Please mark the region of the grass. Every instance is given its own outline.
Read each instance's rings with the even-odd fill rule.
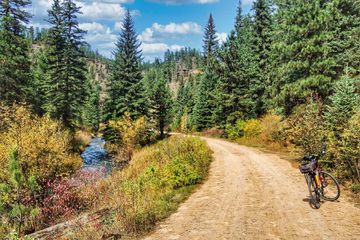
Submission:
[[[114,174],[110,177],[102,182],[96,187],[92,187],[92,191],[86,191],[86,198],[91,198],[91,194],[94,194],[92,200],[99,203],[93,209],[106,208],[111,208],[111,214],[107,215],[100,224],[84,226],[72,235],[72,239],[81,239],[92,238],[90,239],[115,238],[120,236],[123,238],[135,238],[152,230],[155,225],[155,223],[167,217],[178,208],[179,204],[185,200],[191,193],[195,187],[205,179],[212,159],[211,152],[208,148],[205,142],[198,138],[178,136],[175,136],[151,146],[145,148],[135,153],[131,162],[127,168]]]

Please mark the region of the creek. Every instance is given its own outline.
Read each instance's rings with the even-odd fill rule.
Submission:
[[[91,141],[88,147],[87,146],[81,155],[81,156],[84,162],[83,163],[83,169],[89,171],[104,171],[107,175],[111,172],[113,168],[113,164],[109,155],[106,149],[105,148],[105,143],[106,143],[104,139],[100,137],[94,137]]]

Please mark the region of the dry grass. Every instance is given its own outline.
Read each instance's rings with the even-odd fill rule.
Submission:
[[[179,204],[190,195],[195,186],[201,182],[207,175],[209,166],[212,158],[210,150],[207,148],[206,143],[198,138],[177,136],[174,136],[157,144],[143,149],[135,153],[128,167],[122,171],[116,173],[112,176],[100,183],[94,188],[84,191],[86,197],[97,203],[94,209],[107,208],[112,209],[112,213],[105,218],[102,223],[95,226],[86,226],[78,230],[73,237],[75,239],[85,239],[89,237],[93,239],[100,239],[104,237],[108,238],[112,236],[120,236],[127,238],[132,238],[140,235],[152,229],[156,222],[166,217],[171,213],[176,210]]]
[[[93,136],[89,132],[80,130],[75,133],[73,141],[75,147],[73,147],[81,152],[84,151],[86,147],[90,144],[91,141]]]

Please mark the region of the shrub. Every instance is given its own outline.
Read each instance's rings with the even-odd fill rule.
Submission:
[[[350,120],[347,127],[345,129],[340,138],[334,145],[333,150],[334,156],[336,160],[336,165],[339,171],[340,177],[352,179],[355,182],[360,183],[360,112],[356,113]]]
[[[351,187],[351,189],[353,192],[357,194],[360,193],[360,184],[353,184]]]
[[[152,146],[145,148],[134,154],[133,158],[128,167],[122,171],[116,173],[98,185],[93,191],[97,193],[103,193],[107,196],[99,196],[103,200],[97,208],[112,208],[116,213],[108,217],[104,224],[93,229],[95,235],[99,238],[121,233],[122,236],[136,234],[150,229],[154,226],[155,222],[167,216],[176,209],[179,203],[188,196],[195,185],[203,180],[207,174],[212,157],[206,143],[198,138],[176,136],[160,142]],[[83,237],[82,233],[77,233],[74,238],[79,238]]]
[[[244,127],[246,123],[244,120],[239,119],[239,120],[236,121],[235,125],[232,125],[228,123],[225,128],[225,132],[227,135],[227,137],[233,140],[240,138],[244,136]]]
[[[41,211],[38,217],[37,216],[37,221],[39,228],[50,226],[56,223],[61,220],[62,221],[67,218],[71,217],[81,209],[80,202],[77,196],[77,191],[76,187],[72,186],[68,179],[57,179],[55,180],[47,181],[44,188],[41,204]]]
[[[15,226],[14,222],[19,223],[17,233],[26,233],[42,226],[42,223],[47,221],[38,221],[41,214],[45,207],[52,207],[41,204],[46,204],[46,198],[51,196],[55,193],[49,189],[46,183],[54,180],[69,176],[80,168],[82,164],[82,159],[77,155],[72,152],[71,141],[71,137],[69,133],[63,129],[60,123],[51,119],[47,116],[40,117],[33,115],[25,106],[15,106],[0,112],[0,118],[6,122],[3,126],[0,135],[0,172],[1,191],[0,192],[0,205],[1,219],[5,226],[1,226],[0,230],[1,234],[5,234]],[[9,152],[13,152],[12,157],[8,157]],[[62,198],[67,194],[60,194]],[[54,205],[62,206],[58,202]],[[56,216],[50,216],[56,218],[58,214],[52,214]],[[16,149],[16,155],[12,149]]]
[[[318,154],[320,153],[326,138],[326,134],[325,127],[323,123],[323,117],[320,110],[322,106],[314,103],[309,103],[308,105],[304,105],[300,106],[295,110],[294,114],[289,117],[286,121],[284,130],[283,130],[287,140],[292,144],[298,146],[303,150],[304,154]]]
[[[20,165],[20,161],[18,152],[19,151],[15,148],[10,151],[8,159],[9,160],[9,164],[8,168],[10,177],[8,181],[0,184],[0,215],[3,221],[1,222],[5,223],[2,231],[8,231],[13,228],[16,229],[16,233],[20,235],[25,227],[25,230],[28,226],[36,216],[38,212],[38,209],[28,204],[28,201],[38,189],[38,184],[37,186],[36,179],[32,176],[28,177],[24,175]]]
[[[34,176],[39,182],[49,179],[53,179],[60,176],[68,176],[78,170],[82,165],[82,160],[79,156],[72,153],[71,141],[71,137],[69,133],[63,129],[60,123],[51,119],[47,116],[41,117],[31,115],[30,111],[25,107],[21,106],[14,109],[13,118],[8,123],[7,131],[0,133],[0,166],[8,166],[7,154],[14,145],[17,146],[22,169],[25,176]],[[5,169],[0,170],[0,180],[6,182],[9,178],[9,172]]]
[[[135,149],[138,145],[144,145],[152,141],[153,136],[151,132],[148,127],[148,124],[144,116],[134,121],[131,118],[130,113],[125,113],[121,119],[117,121],[109,121],[109,126],[108,132],[112,132],[112,136],[110,138],[110,144],[107,145],[108,149],[115,155],[114,153],[116,153],[115,159],[119,161],[130,161]]]
[[[256,119],[251,119],[247,121],[246,121],[243,127],[243,133],[244,137],[248,138],[255,137],[261,134],[262,132],[262,130],[261,121]]]

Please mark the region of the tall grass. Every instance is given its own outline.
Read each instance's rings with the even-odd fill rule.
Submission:
[[[133,158],[129,166],[124,170],[115,174],[103,182],[98,184],[98,188],[93,188],[94,200],[99,202],[97,208],[110,208],[112,213],[105,218],[102,223],[95,226],[90,225],[85,228],[79,229],[73,236],[74,239],[83,239],[87,238],[98,239],[114,236],[131,237],[137,236],[153,228],[154,224],[176,210],[178,206],[207,175],[209,166],[212,159],[210,151],[206,145],[206,143],[198,138],[176,136],[145,148],[134,154]],[[87,191],[87,197],[89,197],[89,191]]]

